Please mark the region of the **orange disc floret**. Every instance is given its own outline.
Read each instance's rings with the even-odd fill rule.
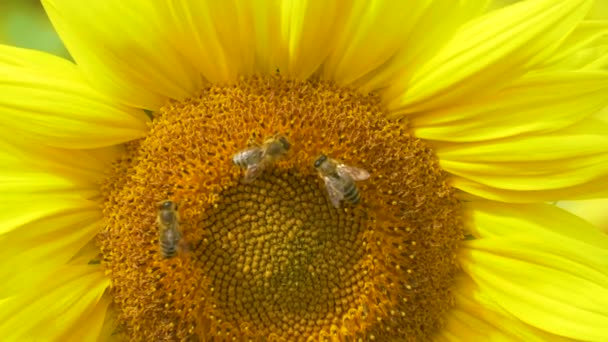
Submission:
[[[132,340],[296,341],[321,340],[427,340],[438,327],[451,302],[450,290],[457,267],[454,259],[463,235],[461,207],[429,147],[409,134],[404,123],[385,119],[378,98],[325,82],[289,80],[276,76],[246,78],[232,86],[209,86],[195,98],[167,103],[155,116],[146,138],[129,144],[124,157],[115,166],[103,186],[105,227],[98,236],[125,335]],[[321,153],[371,173],[370,179],[355,183],[363,199],[355,206],[345,203],[338,209],[331,204],[324,184],[312,164]],[[286,136],[291,145],[287,155],[268,167],[254,182],[243,184],[243,170],[232,163],[232,155],[277,133]],[[174,258],[161,258],[156,220],[158,202],[169,199],[179,204],[180,229],[190,248]]]

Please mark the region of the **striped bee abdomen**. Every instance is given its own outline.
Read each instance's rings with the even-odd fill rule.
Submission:
[[[350,181],[352,182],[347,182],[344,191],[344,198],[348,201],[353,204],[358,204],[360,200],[360,194],[354,182]]]
[[[168,229],[161,233],[160,238],[160,252],[162,257],[166,259],[176,256],[178,243],[180,239],[179,233],[172,229]]]

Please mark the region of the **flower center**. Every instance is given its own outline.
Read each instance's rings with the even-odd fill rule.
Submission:
[[[196,97],[168,103],[156,113],[147,138],[128,144],[124,157],[116,163],[103,185],[105,227],[98,236],[108,275],[112,280],[115,302],[119,310],[123,335],[138,340],[281,340],[290,341],[325,340],[427,340],[440,326],[441,319],[451,304],[450,290],[457,267],[455,256],[463,235],[461,208],[431,149],[409,134],[404,122],[385,120],[378,98],[321,81],[295,81],[276,76],[247,78],[232,86],[209,86]],[[264,150],[264,141],[278,134],[285,136],[291,146],[285,155],[263,165],[263,170],[253,182],[243,182],[245,170],[232,163],[233,155],[249,148]],[[167,244],[159,218],[159,202],[170,200],[178,205],[180,239],[172,244],[179,250],[175,256],[160,252]],[[369,179],[357,181],[340,173],[320,174],[313,164],[321,153],[340,164],[369,171]],[[331,200],[331,191],[343,194],[337,208]],[[360,194],[359,204],[352,200],[352,190]],[[336,176],[348,186],[333,186]]]

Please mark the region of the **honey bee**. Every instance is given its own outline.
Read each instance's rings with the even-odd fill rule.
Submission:
[[[157,217],[157,221],[159,228],[159,234],[160,254],[165,259],[171,258],[177,255],[178,250],[181,250],[181,245],[182,235],[179,228],[179,217],[177,204],[172,201],[168,200],[160,203]]]
[[[319,174],[324,181],[330,200],[334,207],[340,208],[340,201],[344,199],[354,205],[358,204],[361,197],[359,191],[355,185],[355,181],[359,181],[367,179],[371,176],[366,170],[346,165],[336,160],[329,158],[325,154],[321,154],[314,162],[314,166],[317,170]]]
[[[243,169],[246,169],[243,183],[252,183],[265,169],[271,165],[278,159],[287,153],[291,145],[287,139],[281,135],[276,135],[266,140],[261,146],[250,147],[235,154],[232,159],[233,163]]]

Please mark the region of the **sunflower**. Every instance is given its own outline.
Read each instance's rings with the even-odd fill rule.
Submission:
[[[608,340],[608,237],[583,220],[551,204],[557,200],[606,197],[608,190],[608,125],[599,112],[608,105],[608,22],[584,20],[593,3],[585,0],[530,0],[488,11],[487,1],[257,1],[95,1],[43,0],[43,6],[76,63],[35,51],[0,45],[2,157],[0,249],[0,335],[5,341],[124,340],[147,341],[345,341]],[[338,164],[340,170],[365,169],[371,176],[366,180],[343,173],[318,174],[321,154]],[[280,158],[269,161],[267,145],[279,136],[288,141]],[[246,171],[233,164],[233,156],[244,151],[263,152],[262,157],[244,162]],[[164,211],[171,207],[177,215],[169,224],[179,238],[168,241]],[[243,181],[250,169],[258,169],[254,181]]]
[[[581,217],[595,225],[603,231],[608,233],[608,214],[605,209],[608,205],[608,199],[604,198],[599,199],[559,202],[559,206]]]

